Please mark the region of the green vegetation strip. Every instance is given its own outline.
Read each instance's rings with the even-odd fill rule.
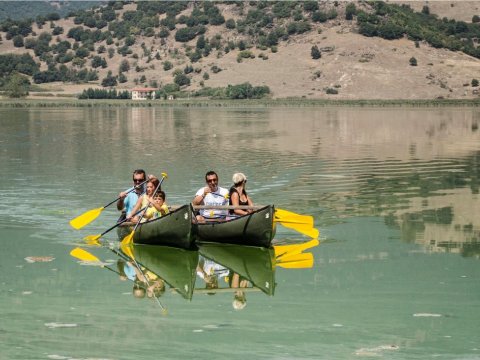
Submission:
[[[7,108],[62,107],[273,107],[277,106],[306,107],[351,106],[360,107],[384,107],[397,106],[420,107],[464,106],[475,107],[480,106],[480,99],[464,99],[460,100],[452,99],[418,100],[341,100],[309,99],[290,98],[286,99],[262,99],[240,100],[224,100],[190,99],[138,101],[126,100],[93,100],[61,99],[10,99],[0,100],[0,107]]]

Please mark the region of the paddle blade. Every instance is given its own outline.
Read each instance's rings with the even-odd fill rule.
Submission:
[[[285,227],[292,229],[300,233],[313,239],[317,238],[319,237],[319,233],[318,229],[315,228],[308,225],[301,224],[287,223],[280,222],[280,224],[284,226]]]
[[[314,263],[314,258],[312,253],[302,253],[300,254],[292,255],[281,259],[281,261],[277,262],[277,266],[279,266],[285,268],[312,268]]]
[[[281,259],[285,256],[296,255],[294,254],[299,254],[303,251],[319,245],[319,243],[318,239],[312,239],[312,240],[299,244],[280,245],[276,245],[274,246],[275,256],[277,259]]]
[[[99,258],[98,258],[92,254],[85,250],[77,247],[70,252],[70,255],[80,260],[85,261],[100,262]]]
[[[133,242],[133,238],[135,230],[134,230],[131,232],[126,236],[125,236],[121,242],[121,246],[122,248],[126,246],[130,246]]]
[[[100,215],[104,208],[105,207],[100,207],[102,208],[98,208],[90,210],[82,214],[75,218],[70,221],[70,225],[74,228],[78,230],[85,226],[94,220]]]
[[[313,216],[309,215],[303,215],[292,212],[282,209],[275,208],[275,216],[274,220],[278,222],[298,224],[303,224],[312,227],[314,226],[314,221]]]
[[[101,236],[101,234],[97,234],[99,235],[88,235],[83,239],[85,240],[87,244],[92,245],[100,245],[99,240]]]

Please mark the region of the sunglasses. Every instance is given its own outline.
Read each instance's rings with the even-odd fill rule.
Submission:
[[[133,179],[133,182],[138,183],[140,183],[146,180],[143,179]]]

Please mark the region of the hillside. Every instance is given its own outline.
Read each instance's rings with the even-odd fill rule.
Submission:
[[[42,1],[0,1],[0,21],[6,20],[8,18],[17,20],[27,18],[34,18],[38,16],[45,16],[51,13],[57,13],[62,17],[66,16],[68,13],[82,9],[87,9],[100,4],[102,2],[94,1]]]
[[[160,8],[154,15],[152,1],[145,13],[138,10],[139,3],[130,3],[110,9],[114,15],[104,9],[90,13],[80,12],[77,16],[46,21],[42,24],[33,23],[29,34],[23,37],[24,46],[15,47],[6,31],[1,32],[0,54],[22,54],[27,52],[39,63],[44,75],[31,78],[31,82],[44,78],[53,79],[55,74],[79,73],[96,72],[98,79],[84,83],[62,82],[42,82],[37,85],[45,92],[30,92],[30,97],[74,95],[86,88],[99,87],[110,71],[118,84],[114,88],[130,90],[137,86],[151,86],[160,88],[173,83],[180,72],[191,84],[181,83],[182,90],[192,93],[200,89],[220,87],[248,82],[255,86],[268,86],[274,99],[292,97],[318,99],[430,99],[440,98],[459,99],[478,98],[477,88],[471,81],[480,78],[480,61],[475,42],[470,41],[468,56],[460,43],[438,46],[431,40],[413,40],[402,34],[391,40],[375,36],[365,36],[359,33],[359,12],[363,10],[366,14],[379,13],[369,2],[354,2],[357,13],[352,20],[345,20],[348,2],[302,2],[292,3],[287,17],[273,3],[233,2],[214,2],[216,10],[184,2],[174,8]],[[421,11],[427,3],[429,13],[459,21],[454,26],[480,26],[472,23],[472,15],[480,13],[480,4],[475,1],[450,2],[446,1],[410,2],[402,1],[397,4],[408,4],[414,11]],[[41,51],[34,47],[26,49],[29,39],[34,39],[30,46],[41,38],[47,38],[49,51]],[[180,29],[198,31],[190,41],[178,41]],[[126,35],[120,21],[131,18]],[[322,57],[312,59],[312,49],[316,45]],[[329,15],[328,20],[314,21],[317,13]],[[72,29],[84,29],[77,36],[77,41],[72,36]],[[98,23],[104,19],[110,19],[99,30]],[[86,39],[96,30],[96,41]],[[68,43],[69,50],[53,45]],[[316,10],[308,11],[312,3],[318,4]],[[56,66],[48,72],[48,63]],[[98,22],[93,24],[87,23],[93,18]],[[136,18],[139,13],[150,15]],[[198,19],[208,24],[194,23]],[[416,59],[416,66],[412,66],[412,58]]]

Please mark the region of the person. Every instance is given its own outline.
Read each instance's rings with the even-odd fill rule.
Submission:
[[[123,212],[118,221],[125,219],[126,214],[129,214],[138,201],[138,197],[145,191],[145,185],[138,186],[146,181],[146,172],[142,169],[138,169],[133,171],[133,175],[134,191],[129,191],[133,188],[131,188],[125,191],[119,193],[119,199],[117,202],[117,209]]]
[[[193,205],[219,206],[228,205],[228,190],[222,187],[218,186],[218,181],[219,181],[217,173],[213,171],[208,171],[205,176],[207,186],[201,188],[197,192],[192,202]],[[213,221],[220,221],[224,220],[227,214],[227,211],[222,209],[201,209],[196,217],[198,222]]]
[[[228,281],[229,269],[211,260],[200,255],[198,264],[196,270],[197,275],[205,282],[205,288],[208,290],[207,295],[213,295],[217,292],[215,290],[219,288],[219,278],[224,278],[227,283]]]
[[[235,173],[232,178],[234,185],[230,188],[229,193],[229,205],[234,206],[253,206],[253,203],[251,199],[248,195],[245,189],[246,188],[247,178],[244,173]],[[253,212],[253,209],[229,209],[229,215],[227,219],[231,219],[246,215]]]
[[[234,294],[234,298],[232,302],[232,305],[235,310],[242,310],[245,308],[247,301],[245,291],[240,290],[236,290]],[[231,276],[231,280],[230,284],[231,288],[236,289],[246,288],[248,285],[248,280],[247,280],[243,278],[237,273],[233,273]]]
[[[132,222],[138,222],[141,217],[142,217],[142,222],[164,215],[168,212],[168,206],[164,202],[165,197],[165,193],[161,190],[157,190],[160,182],[157,178],[153,178],[147,181],[146,192],[138,198],[137,202],[130,212],[126,215],[128,219]],[[148,207],[144,213],[143,218],[142,213],[135,215],[140,210],[145,208]]]
[[[160,190],[154,195],[154,200],[157,205],[160,206],[161,210],[157,210],[157,208],[153,206],[149,208],[146,214],[147,219],[152,219],[160,217],[169,213],[169,209],[167,204],[165,203],[166,195],[164,191]]]

